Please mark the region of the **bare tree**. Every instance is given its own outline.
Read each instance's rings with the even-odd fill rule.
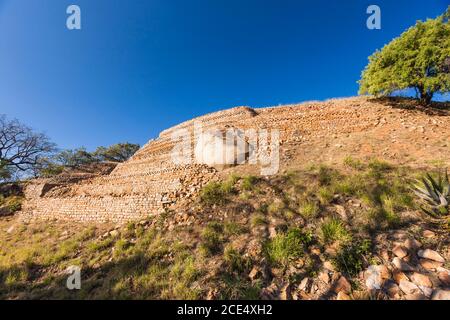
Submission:
[[[55,151],[55,146],[44,133],[37,133],[27,126],[22,124],[17,120],[8,120],[5,115],[0,115],[0,174],[0,179],[4,179],[15,174],[22,176],[32,172],[34,168],[39,162],[41,158],[46,156]]]

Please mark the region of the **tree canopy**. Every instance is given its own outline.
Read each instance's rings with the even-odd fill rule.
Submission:
[[[422,103],[428,105],[436,93],[446,93],[450,91],[450,5],[445,13],[434,19],[429,19],[424,22],[420,21],[406,31],[369,57],[369,63],[361,74],[359,94],[370,94],[378,96],[387,96],[397,91],[410,88],[414,88]]]
[[[45,134],[35,132],[30,128],[22,124],[17,120],[8,120],[5,115],[0,115],[0,181],[8,180],[17,175],[25,175],[30,173],[40,160],[42,158],[50,154],[55,150],[55,146]]]

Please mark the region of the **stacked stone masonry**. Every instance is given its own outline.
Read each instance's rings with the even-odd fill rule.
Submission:
[[[386,106],[363,97],[358,97],[267,108],[255,109],[247,107],[238,107],[209,114],[180,124],[162,132],[157,139],[149,141],[129,160],[116,166],[110,173],[81,175],[65,179],[60,178],[32,180],[26,188],[26,201],[22,213],[25,217],[105,222],[119,222],[140,219],[157,214],[168,208],[181,199],[195,197],[203,185],[219,176],[217,170],[208,166],[194,163],[179,165],[174,164],[171,154],[176,142],[171,136],[179,130],[184,130],[191,138],[193,149],[195,128],[201,125],[203,130],[236,128],[241,130],[252,129],[277,129],[280,133],[282,147],[280,151],[282,161],[319,162],[335,159],[336,148],[342,148],[339,154],[353,154],[362,153],[395,159],[401,162],[411,150],[406,147],[411,145],[411,131],[426,128],[427,132],[415,142],[414,152],[423,159],[434,156],[430,152],[430,148],[439,140],[450,142],[450,124],[449,117],[433,117]],[[449,147],[439,149],[440,157],[450,158]],[[378,150],[373,147],[380,140],[387,147],[383,150]],[[341,146],[337,146],[335,139],[339,139]],[[401,131],[397,128],[408,128]]]

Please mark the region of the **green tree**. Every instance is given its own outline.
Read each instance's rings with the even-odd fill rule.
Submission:
[[[123,162],[127,160],[139,150],[140,146],[137,144],[132,144],[127,142],[125,143],[120,143],[113,145],[109,147],[98,147],[92,155],[100,161],[108,161]]]
[[[360,86],[359,93],[380,96],[387,96],[396,91],[410,88],[414,88],[422,103],[429,105],[435,93],[446,93],[450,91],[450,5],[445,13],[435,19],[429,19],[424,22],[420,21],[406,31],[369,57],[369,63],[366,67],[359,82]]]

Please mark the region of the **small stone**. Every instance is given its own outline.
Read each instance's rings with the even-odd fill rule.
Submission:
[[[275,238],[277,234],[276,229],[275,227],[269,227],[269,238]]]
[[[371,290],[378,290],[382,287],[385,280],[386,279],[390,278],[390,273],[386,266],[382,265],[370,265],[364,273],[365,283],[368,289]]]
[[[434,286],[428,276],[415,272],[410,276],[411,281],[417,285],[420,286],[430,287],[430,288]]]
[[[340,300],[351,300],[350,296],[344,292],[342,291],[341,291],[337,294],[337,298],[335,299]]]
[[[333,265],[330,261],[326,261],[323,263],[323,267],[328,270],[331,271],[335,271],[335,269]]]
[[[335,284],[333,289],[336,294],[342,291],[345,293],[350,293],[351,291],[351,285],[348,281],[344,276],[341,276],[337,281]]]
[[[306,277],[306,278],[303,279],[300,283],[298,289],[299,287],[299,290],[305,291],[309,291],[310,281],[310,279]]]
[[[420,259],[419,264],[425,269],[430,271],[434,271],[435,270],[443,265],[443,263],[428,259]]]
[[[433,250],[429,249],[424,249],[426,250],[419,250],[418,252],[418,256],[422,258],[428,259],[442,263],[446,262],[445,261],[445,259],[437,252]]]
[[[291,295],[292,288],[290,283],[287,283],[281,288],[280,293],[280,300],[291,300],[292,298],[292,293]]]
[[[324,271],[320,273],[319,272],[318,278],[323,281],[323,282],[327,284],[329,283],[330,279],[328,272]]]
[[[427,298],[430,298],[432,296],[433,290],[431,287],[422,286],[418,286],[423,293]]]
[[[407,294],[404,296],[405,300],[427,300],[427,297],[421,293],[410,293],[412,294]]]
[[[446,286],[450,286],[450,271],[443,268],[438,268],[438,277],[441,283]],[[445,270],[442,270],[443,269]]]
[[[6,231],[8,234],[11,234],[13,231],[15,227],[14,225],[13,225],[9,227]]]
[[[434,290],[433,294],[431,299],[434,300],[450,300],[450,290],[446,290],[436,289],[438,290]]]
[[[403,280],[401,280],[399,284],[400,289],[406,294],[410,294],[419,293],[421,292],[418,286],[413,283],[409,281]]]
[[[348,220],[347,212],[346,211],[344,207],[340,205],[336,205],[334,206],[336,210],[336,211],[339,215],[344,221]]]
[[[422,246],[422,244],[418,241],[414,239],[407,239],[404,243],[405,248],[407,248],[409,250],[416,250]]]
[[[408,254],[407,250],[401,245],[396,245],[392,250],[392,251],[397,257],[402,258],[407,256]]]
[[[426,231],[423,231],[422,235],[424,236],[422,237],[428,238],[432,238],[436,236],[436,235],[433,231],[429,230],[424,230]]]
[[[400,289],[398,285],[393,281],[391,280],[387,280],[384,284],[383,288],[384,290],[391,299],[396,299],[399,297]]]
[[[115,238],[116,237],[119,235],[119,231],[115,230],[113,230],[109,232],[109,234],[110,236]]]
[[[405,271],[409,272],[410,271],[414,271],[415,269],[410,265],[406,262],[402,261],[399,257],[395,257],[392,261],[392,262],[395,267],[401,271]]]
[[[255,266],[256,267],[253,267],[249,274],[249,277],[252,281],[255,280],[260,277],[262,273],[261,274],[261,270],[260,268]]]

